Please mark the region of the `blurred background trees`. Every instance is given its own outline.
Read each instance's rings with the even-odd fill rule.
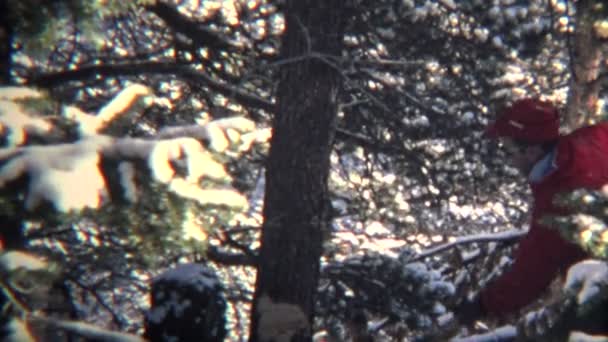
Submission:
[[[334,28],[343,46],[326,50],[320,42],[338,37],[323,37],[323,20],[307,20],[310,13],[278,0],[94,2],[71,0],[49,2],[28,0],[3,3],[0,33],[0,63],[3,86],[23,86],[41,93],[36,97],[3,97],[0,120],[6,153],[1,172],[30,146],[80,143],[86,137],[85,120],[100,114],[122,92],[136,84],[145,86],[145,96],[124,114],[93,131],[121,139],[167,139],[187,136],[197,141],[227,173],[224,178],[196,183],[202,188],[233,188],[247,203],[238,210],[172,195],[167,186],[154,180],[154,172],[143,159],[132,165],[143,200],[132,203],[116,197],[96,208],[60,213],[51,204],[29,212],[25,207],[31,179],[22,178],[3,184],[1,241],[5,250],[24,250],[57,262],[63,272],[53,278],[71,319],[88,321],[111,329],[140,334],[143,330],[142,312],[147,309],[150,280],[165,269],[184,262],[201,262],[217,271],[225,287],[229,340],[247,340],[262,227],[271,215],[262,209],[264,196],[270,196],[272,183],[265,180],[271,127],[276,131],[289,106],[300,105],[300,96],[319,107],[325,97],[336,96],[336,119],[327,127],[335,132],[327,171],[317,162],[306,172],[327,172],[328,191],[326,201],[327,228],[323,231],[318,286],[316,290],[316,320],[309,322],[313,333],[343,340],[369,322],[376,337],[423,336],[434,326],[440,326],[453,305],[509,263],[508,250],[518,235],[487,240],[487,234],[525,228],[528,196],[523,178],[502,164],[502,148],[482,139],[483,128],[507,102],[526,96],[542,96],[564,107],[566,127],[602,119],[606,112],[605,98],[607,7],[600,1],[547,1],[351,0],[340,4],[344,29]],[[327,71],[318,82],[338,82],[335,94],[309,87],[305,79],[284,82],[288,70],[309,64]],[[218,120],[236,117],[251,119],[253,137],[232,127],[219,127],[219,140],[209,139],[211,128],[201,135],[199,129]],[[100,159],[109,194],[121,193],[120,159]],[[38,134],[22,123],[22,140],[16,140],[15,106],[53,128]],[[274,148],[285,149],[318,133],[295,122]],[[480,238],[433,253],[429,248],[473,234]],[[311,299],[287,289],[272,291],[292,304]],[[299,37],[300,49],[281,52],[290,33]],[[176,175],[188,175],[188,163],[169,162]],[[324,197],[312,188],[322,186],[318,181],[302,196],[316,202]],[[327,148],[326,134],[301,152]],[[194,223],[198,235],[191,237],[183,226]],[[306,119],[324,115],[313,108]],[[338,81],[324,80],[335,72]],[[261,256],[277,256],[278,249]]]

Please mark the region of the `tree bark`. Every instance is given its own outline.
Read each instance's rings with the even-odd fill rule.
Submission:
[[[13,24],[9,12],[8,2],[4,1],[0,1],[0,85],[6,85],[11,83],[11,70],[13,47]]]
[[[264,219],[256,285],[251,321],[250,341],[310,341],[314,306],[314,299],[319,273],[319,260],[322,253],[323,235],[329,228],[329,200],[327,184],[338,103],[337,98],[341,85],[341,77],[338,70],[325,61],[311,57],[284,64],[280,71],[275,116],[273,122],[273,135],[267,164],[265,202],[263,211]],[[283,37],[281,55],[284,60],[304,56],[314,51],[319,54],[340,55],[342,47],[344,0],[289,0],[285,5],[287,30]],[[288,321],[293,320],[285,330],[278,326],[268,327],[267,322],[282,323],[275,319],[260,320],[263,312],[278,312],[284,309],[288,313],[278,318]],[[259,304],[262,296],[265,303],[276,303],[271,309]],[[274,330],[283,331],[280,336],[273,334]],[[300,322],[303,316],[307,322]]]
[[[608,11],[607,6],[598,0],[580,0],[576,4],[575,32],[569,43],[572,72],[569,91],[564,120],[568,131],[598,121],[596,117],[599,112],[597,107],[602,75],[606,70],[603,61],[607,55],[608,44],[595,34],[594,23],[602,20]]]

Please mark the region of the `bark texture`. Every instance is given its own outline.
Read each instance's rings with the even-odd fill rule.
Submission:
[[[273,136],[267,164],[263,230],[252,318],[250,341],[311,341],[310,323],[313,319],[314,299],[319,273],[319,261],[322,251],[324,233],[329,227],[329,201],[327,185],[330,155],[333,144],[341,76],[328,60],[319,59],[318,54],[340,56],[343,36],[343,17],[344,0],[294,0],[287,1],[285,10],[287,30],[283,37],[281,56],[285,63],[280,71],[275,115],[273,125]],[[276,326],[259,325],[262,313],[279,310],[286,312],[280,319],[261,319],[265,322],[276,321]],[[271,307],[260,305],[260,297],[264,299]]]
[[[608,44],[604,38],[600,37],[594,27],[597,23],[608,15],[608,6],[603,1],[595,0],[580,0],[576,6],[575,31],[569,45],[571,57],[572,72],[568,97],[564,120],[567,128],[570,131],[598,120],[597,115],[600,111],[598,107],[598,99],[603,80],[606,76],[606,65],[604,61],[608,55]]]

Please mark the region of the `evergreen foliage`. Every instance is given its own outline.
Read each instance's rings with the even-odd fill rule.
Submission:
[[[75,33],[83,35],[97,46],[101,47],[103,43],[104,21],[114,17],[125,15],[147,4],[153,4],[154,0],[121,1],[117,0],[101,1],[66,0],[54,1],[26,0],[27,1],[8,0],[7,8],[9,12],[7,18],[13,26],[21,44],[31,53],[47,53],[51,51],[51,47],[61,43],[61,38]]]
[[[321,279],[317,301],[319,316],[311,324],[318,336],[353,336],[364,321],[379,338],[394,339],[488,333],[499,323],[489,321],[471,331],[455,325],[450,309],[468,295],[474,296],[480,286],[507,266],[514,237],[507,241],[491,234],[526,227],[529,196],[522,177],[503,163],[503,147],[484,141],[481,131],[503,105],[521,97],[540,95],[564,107],[574,83],[572,74],[579,46],[573,43],[579,1],[550,1],[350,0],[345,3],[346,27],[343,52],[332,56],[312,50],[288,60],[279,58],[280,39],[285,30],[284,1],[259,0],[211,1],[7,1],[13,27],[9,63],[1,62],[13,86],[0,92],[0,123],[3,148],[0,152],[0,217],[3,248],[15,248],[60,265],[49,280],[56,280],[53,294],[65,304],[58,312],[45,309],[46,326],[72,326],[52,320],[65,314],[113,330],[142,334],[142,311],[150,305],[144,298],[155,275],[180,262],[203,262],[215,270],[226,288],[228,340],[243,341],[247,337],[262,214],[270,121],[275,115],[278,72],[285,65],[311,60],[338,70],[344,87],[337,95],[339,106],[330,169],[331,226],[324,236]],[[583,215],[554,219],[562,233],[583,246],[604,263],[606,257],[605,198],[601,192],[576,192],[563,199]],[[165,158],[164,169],[175,173],[153,173],[147,155],[93,154],[88,160],[47,153],[56,145],[75,146],[100,135],[129,146],[144,141],[172,140],[187,136],[178,146],[185,158]],[[74,182],[105,184],[105,202],[91,195],[81,208],[68,201],[64,208],[42,195],[31,197],[33,151],[40,147],[48,165],[74,161],[54,169]],[[528,320],[530,329],[515,329],[517,318],[503,332],[544,338],[560,315],[577,311],[576,297],[585,281],[538,303],[545,311]],[[191,192],[189,199],[174,192],[186,183],[165,181],[190,175],[189,147],[201,145],[197,158],[208,160],[220,176],[199,179],[200,190],[217,190],[221,192]],[[605,14],[599,9],[591,24],[597,42],[583,46],[591,56],[606,56]],[[601,77],[586,85],[598,101],[593,118],[606,116],[606,90]],[[138,94],[113,116],[104,114],[127,88]],[[227,189],[242,205],[236,207],[198,201],[193,197],[217,200]],[[255,125],[253,132],[239,131],[234,116]],[[450,285],[430,291],[425,284],[428,279],[455,286],[453,296]],[[23,327],[23,321],[11,314],[2,326]],[[428,276],[405,271],[415,260]],[[469,234],[483,234],[489,239],[458,241]],[[19,293],[9,282],[2,279],[3,290]],[[75,165],[89,170],[86,176],[69,168]],[[606,73],[606,63],[598,63],[598,76]],[[37,279],[25,273],[7,279]],[[205,139],[216,131],[219,140]],[[310,31],[305,39],[316,40]]]
[[[568,239],[580,245],[594,257],[606,260],[608,257],[608,227],[605,225],[608,220],[608,213],[605,208],[608,208],[608,197],[604,190],[596,191],[592,191],[581,189],[562,196],[556,200],[559,205],[573,209],[577,214],[572,216],[549,218],[550,222]]]

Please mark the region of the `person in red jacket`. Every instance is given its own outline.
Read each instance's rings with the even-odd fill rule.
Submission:
[[[571,265],[587,257],[586,253],[578,246],[562,238],[557,229],[543,225],[540,220],[544,216],[554,214],[560,215],[567,214],[568,210],[556,206],[553,201],[556,194],[581,188],[598,189],[608,182],[608,122],[578,129],[570,134],[559,136],[559,112],[551,103],[529,98],[517,101],[503,111],[497,120],[488,126],[485,134],[490,138],[499,139],[510,156],[514,166],[527,176],[534,200],[532,210],[529,231],[521,240],[514,256],[514,261],[510,269],[482,289],[478,298],[472,302],[466,302],[456,314],[462,321],[469,322],[482,316],[503,317],[508,314],[516,313],[522,308],[537,299],[560,273],[564,274]]]

